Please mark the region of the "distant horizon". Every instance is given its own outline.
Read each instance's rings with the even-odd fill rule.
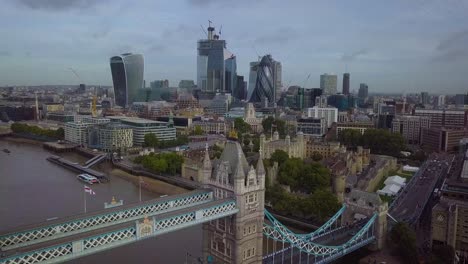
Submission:
[[[0,86],[0,90],[1,88],[14,87],[29,87],[27,88],[36,87],[49,86],[72,87],[77,87],[80,85],[78,84],[46,84],[42,85],[6,85]],[[468,91],[464,93],[439,93],[441,92],[436,93],[425,91],[420,91],[422,92],[406,93],[406,95],[419,95],[423,92],[428,92],[430,96],[435,95],[440,95],[453,96],[461,94],[468,94]],[[373,92],[369,89],[368,95],[392,95],[399,96],[405,94],[403,91],[403,93],[393,92]],[[113,88],[113,85],[88,84],[84,84],[88,87],[93,87],[97,86],[100,87]],[[358,91],[357,89],[353,91],[351,88],[350,93],[356,95],[357,95]],[[169,86],[169,88],[185,89],[187,88],[180,88],[177,86]],[[318,87],[304,87],[307,89],[316,89],[320,87]],[[283,89],[282,92],[284,92],[288,89]],[[297,85],[292,85],[289,87],[295,86],[299,86]],[[341,95],[341,92],[336,93]],[[146,88],[150,88],[148,85]]]
[[[383,4],[368,0],[358,3],[343,1],[297,1],[287,4],[278,0],[253,2],[241,0],[237,1],[189,0],[166,3],[146,2],[131,3],[124,0],[116,0],[111,2],[91,0],[55,1],[5,0],[0,11],[0,22],[9,26],[1,29],[0,33],[5,41],[0,42],[0,86],[17,86],[44,85],[52,83],[99,83],[112,86],[109,62],[110,57],[128,52],[142,54],[145,59],[145,78],[148,82],[160,79],[168,79],[173,85],[184,79],[196,80],[196,42],[203,38],[209,19],[213,21],[217,33],[222,30],[221,38],[226,40],[228,49],[236,55],[238,72],[247,82],[249,77],[249,63],[259,56],[270,54],[283,65],[283,83],[285,87],[295,84],[302,87],[319,87],[320,74],[329,72],[338,75],[337,91],[341,91],[343,73],[350,72],[350,90],[357,90],[360,83],[367,83],[373,92],[414,93],[425,91],[432,93],[465,93],[468,89],[468,83],[465,76],[468,65],[468,16],[468,2],[414,1],[397,0]],[[78,78],[70,69],[71,67],[79,74]]]

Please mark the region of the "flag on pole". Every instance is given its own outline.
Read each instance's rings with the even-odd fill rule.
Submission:
[[[140,185],[147,186],[147,184],[140,175],[139,180]]]
[[[88,194],[95,195],[96,194],[91,188],[85,185],[84,188],[85,193],[90,193]]]

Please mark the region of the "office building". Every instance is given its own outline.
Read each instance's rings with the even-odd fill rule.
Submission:
[[[125,125],[133,129],[133,146],[144,146],[144,136],[150,133],[154,134],[160,141],[172,140],[176,139],[176,130],[174,126],[169,122],[155,121],[146,119],[131,117],[109,117],[113,122],[117,122],[123,125]]]
[[[274,60],[271,55],[264,55],[259,62],[251,62],[250,65],[249,86],[248,90],[249,94],[249,102],[261,102],[266,99],[270,103],[276,103],[279,99],[282,87],[281,73],[282,69],[281,63]]]
[[[34,120],[35,118],[36,113],[35,108],[34,106],[12,105],[0,105],[0,121],[4,122],[15,121],[30,120]]]
[[[436,105],[437,107],[442,108],[445,106],[446,96],[444,95],[439,95],[437,98]]]
[[[327,130],[327,126],[326,122],[324,118],[299,118],[301,119],[297,119],[297,133],[302,132],[305,136],[314,137],[321,137],[325,134]]]
[[[195,87],[196,87],[195,82],[192,80],[181,80],[178,85],[178,88],[185,89],[191,89]]]
[[[70,122],[74,122],[74,119],[75,115],[70,113],[62,112],[51,112],[47,114],[47,120],[51,120],[63,123]]]
[[[328,105],[328,96],[326,95],[322,95],[315,97],[315,106],[318,107],[327,107]]]
[[[359,89],[358,94],[358,98],[364,101],[367,99],[368,95],[368,85],[364,83],[361,83]]]
[[[468,185],[467,181],[468,177],[468,153],[464,152],[457,157],[460,161],[452,174],[449,175],[440,189],[440,198],[438,202],[432,209],[431,234],[432,246],[443,245],[448,245],[453,247],[460,260],[457,262],[461,263],[466,262],[468,255]]]
[[[423,129],[428,129],[430,126],[430,117],[420,116],[399,115],[392,119],[392,132],[401,134],[405,140],[407,144],[420,144],[421,140],[422,132]]]
[[[263,130],[262,121],[263,119],[257,117],[255,109],[253,103],[247,103],[245,107],[244,116],[243,121],[250,125],[253,132],[257,133],[261,133]]]
[[[374,123],[369,121],[364,121],[362,122],[353,122],[337,123],[336,130],[336,136],[338,136],[341,132],[342,130],[349,129],[355,129],[359,131],[362,135],[368,129],[374,129],[375,127]]]
[[[88,141],[88,129],[92,124],[88,123],[78,122],[69,122],[65,124],[64,129],[64,139],[69,142],[77,144],[84,146],[87,145]]]
[[[231,122],[226,122],[222,120],[201,120],[199,121],[194,121],[192,124],[192,129],[193,131],[196,127],[200,127],[202,131],[206,134],[221,134],[228,135],[229,132],[231,128],[230,123]]]
[[[88,127],[88,147],[103,150],[101,151],[109,152],[124,151],[133,146],[133,129],[127,126],[116,123],[110,123],[106,124],[96,125]]]
[[[143,55],[139,54],[126,53],[121,55],[112,57],[110,60],[110,65],[112,76],[114,89],[115,101],[116,105],[125,108],[129,108],[132,103],[136,100],[140,90],[143,89],[144,59],[143,61]]]
[[[232,96],[237,99],[240,100],[246,100],[247,98],[247,84],[244,80],[244,76],[239,76],[238,74],[237,78],[236,87],[232,93]]]
[[[197,87],[203,92],[213,93],[220,92],[226,92],[230,93],[236,86],[237,78],[236,59],[235,55],[226,49],[226,41],[219,39],[219,35],[215,34],[215,28],[209,25],[207,39],[199,40],[197,46],[198,53],[197,60]]]
[[[157,80],[150,82],[150,88],[152,89],[156,89],[169,88],[169,82],[166,78],[165,80]]]
[[[455,97],[455,105],[460,108],[463,108],[464,106],[464,105],[468,104],[468,95],[466,94],[456,94]]]
[[[438,128],[442,127],[450,129],[464,128],[467,127],[467,111],[463,110],[434,109],[415,109],[414,114],[416,116],[427,116],[431,118],[431,123],[430,128]]]
[[[459,146],[460,140],[468,136],[468,129],[449,129],[441,127],[431,128],[423,129],[422,130],[421,142],[422,148],[429,152],[447,152],[451,153],[456,152]]]
[[[424,105],[429,104],[429,98],[430,100],[428,92],[421,92],[420,99],[421,97],[420,103]]]
[[[348,110],[350,106],[349,103],[349,96],[348,96],[341,94],[333,94],[335,95],[331,95],[327,96],[327,105],[329,106],[336,107],[339,111],[343,111]]]
[[[350,74],[348,73],[344,73],[343,76],[343,83],[342,94],[347,95],[351,94],[350,93]]]
[[[327,95],[332,95],[337,93],[337,75],[331,74],[324,74],[320,75],[320,87],[322,90],[322,94]]]
[[[338,109],[333,107],[319,107],[315,106],[307,109],[307,117],[322,118],[324,118],[326,123],[327,128],[331,128],[332,124],[337,122],[338,120]]]

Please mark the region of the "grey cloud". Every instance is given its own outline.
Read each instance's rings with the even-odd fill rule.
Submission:
[[[106,24],[102,24],[102,26],[97,28],[97,29],[92,32],[91,35],[93,39],[98,39],[106,37],[110,32],[111,30],[111,28],[109,24],[105,23]]]
[[[166,50],[166,46],[165,46],[161,44],[153,44],[148,47],[147,52],[160,52]]]
[[[462,31],[456,32],[441,40],[435,49],[434,56],[432,57],[432,61],[439,62],[451,62],[456,61],[462,59],[468,59],[468,51],[465,49],[468,45],[468,30],[464,30]]]
[[[463,30],[465,31],[456,32],[452,34],[446,38],[440,41],[436,48],[437,50],[441,51],[453,48],[455,46],[459,46],[457,45],[462,44],[466,45],[468,41],[468,30]]]
[[[11,53],[7,51],[0,51],[0,57],[4,57],[11,56]]]
[[[93,6],[101,2],[101,0],[16,0],[17,3],[26,7],[33,9],[59,10],[66,10],[76,8],[88,8]]]
[[[284,44],[290,42],[290,40],[295,38],[299,35],[298,34],[294,29],[290,28],[283,28],[279,29],[275,32],[265,35],[259,37],[255,39],[255,43],[262,44]]]
[[[359,56],[364,55],[369,53],[369,50],[365,49],[360,49],[362,50],[359,50],[349,54],[343,54],[341,58],[342,61],[350,62],[353,61],[359,57]]]

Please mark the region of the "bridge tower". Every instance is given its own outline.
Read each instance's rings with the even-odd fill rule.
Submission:
[[[371,193],[359,190],[353,189],[345,199],[347,207],[342,218],[343,224],[349,223],[349,224],[355,221],[367,217],[371,217],[374,213],[378,214],[375,223],[373,233],[376,239],[375,243],[370,246],[370,250],[379,250],[383,248],[386,239],[387,229],[387,221],[388,203],[381,200],[379,195],[375,193]]]
[[[214,263],[262,263],[263,235],[265,179],[265,169],[261,157],[258,161],[256,168],[248,164],[240,144],[236,141],[228,139],[223,152],[218,160],[211,161],[208,154],[208,149],[206,149],[203,164],[203,183],[205,187],[213,189],[216,199],[231,197],[235,198],[239,211],[236,215],[215,220],[203,225],[203,253],[205,261],[212,258]]]

